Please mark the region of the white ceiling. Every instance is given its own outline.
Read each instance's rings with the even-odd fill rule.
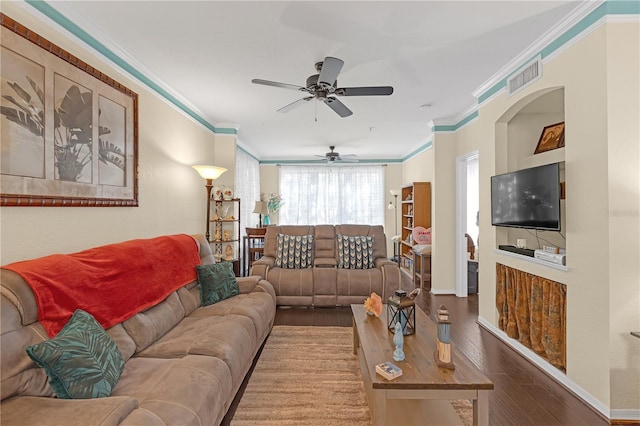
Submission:
[[[454,118],[476,104],[473,92],[530,45],[584,2],[568,1],[348,1],[62,1],[49,3],[147,77],[158,83],[216,127],[237,126],[239,144],[261,160],[280,160],[313,159],[314,154],[324,154],[332,144],[340,154],[355,154],[362,159],[401,159],[430,140],[429,121],[436,119]],[[327,56],[336,56],[346,63],[338,78],[338,87],[390,85],[395,88],[393,95],[378,97],[340,97],[355,114],[342,119],[323,103],[309,102],[287,113],[275,111],[307,94],[302,92],[252,84],[251,79],[256,78],[304,86],[307,77],[315,73],[314,64]],[[431,104],[430,108],[420,110],[422,104]]]

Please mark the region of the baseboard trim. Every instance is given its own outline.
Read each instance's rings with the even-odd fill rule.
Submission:
[[[637,410],[611,410],[585,390],[570,379],[563,373],[547,361],[525,346],[516,340],[509,337],[505,332],[494,326],[485,319],[479,316],[477,322],[481,326],[518,352],[574,394],[601,414],[607,419],[612,419],[611,413],[623,411],[625,414],[631,411]],[[616,415],[615,418],[625,418],[622,416]]]
[[[610,423],[620,425],[620,424],[629,425],[636,425],[640,424],[640,409],[610,409],[611,417],[610,415],[611,420]]]
[[[430,292],[435,295],[455,295],[455,290],[447,290],[431,289]]]

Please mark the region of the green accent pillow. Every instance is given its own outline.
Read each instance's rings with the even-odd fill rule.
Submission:
[[[239,294],[240,293],[236,278],[233,271],[233,266],[232,262],[225,261],[214,264],[200,265],[195,265],[200,286],[201,306],[207,306],[213,304]]]
[[[116,344],[91,314],[81,310],[76,310],[68,322],[55,337],[43,342],[26,347],[27,354],[36,364],[44,369],[49,378],[49,382],[57,397],[67,399],[82,399],[108,397],[117,383],[124,367],[124,360]]]
[[[338,268],[349,269],[370,269],[375,267],[375,263],[373,258],[374,240],[374,236],[346,236],[338,233],[337,237],[338,255]]]

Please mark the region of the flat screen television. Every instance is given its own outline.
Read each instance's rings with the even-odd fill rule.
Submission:
[[[495,226],[512,227],[559,231],[561,226],[560,215],[560,188],[559,163],[546,165],[520,170],[491,177],[491,223]]]

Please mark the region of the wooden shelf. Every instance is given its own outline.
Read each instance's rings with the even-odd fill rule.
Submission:
[[[565,272],[566,272],[570,269],[567,266],[561,265],[546,261],[542,260],[536,258],[507,251],[506,250],[494,249],[495,253],[506,256],[515,258],[536,264],[559,270]]]
[[[240,246],[241,240],[240,232],[241,232],[240,216],[241,206],[239,197],[232,199],[223,199],[221,200],[211,199],[209,205],[210,213],[210,217],[217,217],[218,212],[226,217],[232,216],[236,219],[212,219],[209,221],[213,224],[211,228],[210,243],[214,256],[218,259],[225,260],[227,246],[230,246],[233,251],[233,260],[229,260],[234,264],[234,273],[240,277],[241,250]],[[224,239],[225,232],[229,232],[228,239]]]
[[[411,260],[405,266],[407,276],[414,282],[414,272],[415,262],[412,251],[413,242],[409,242],[409,240],[414,228],[419,226],[426,228],[431,228],[431,199],[430,182],[413,182],[402,187],[401,192],[401,209],[402,225],[400,251],[401,259]],[[409,264],[411,268],[406,268]]]

